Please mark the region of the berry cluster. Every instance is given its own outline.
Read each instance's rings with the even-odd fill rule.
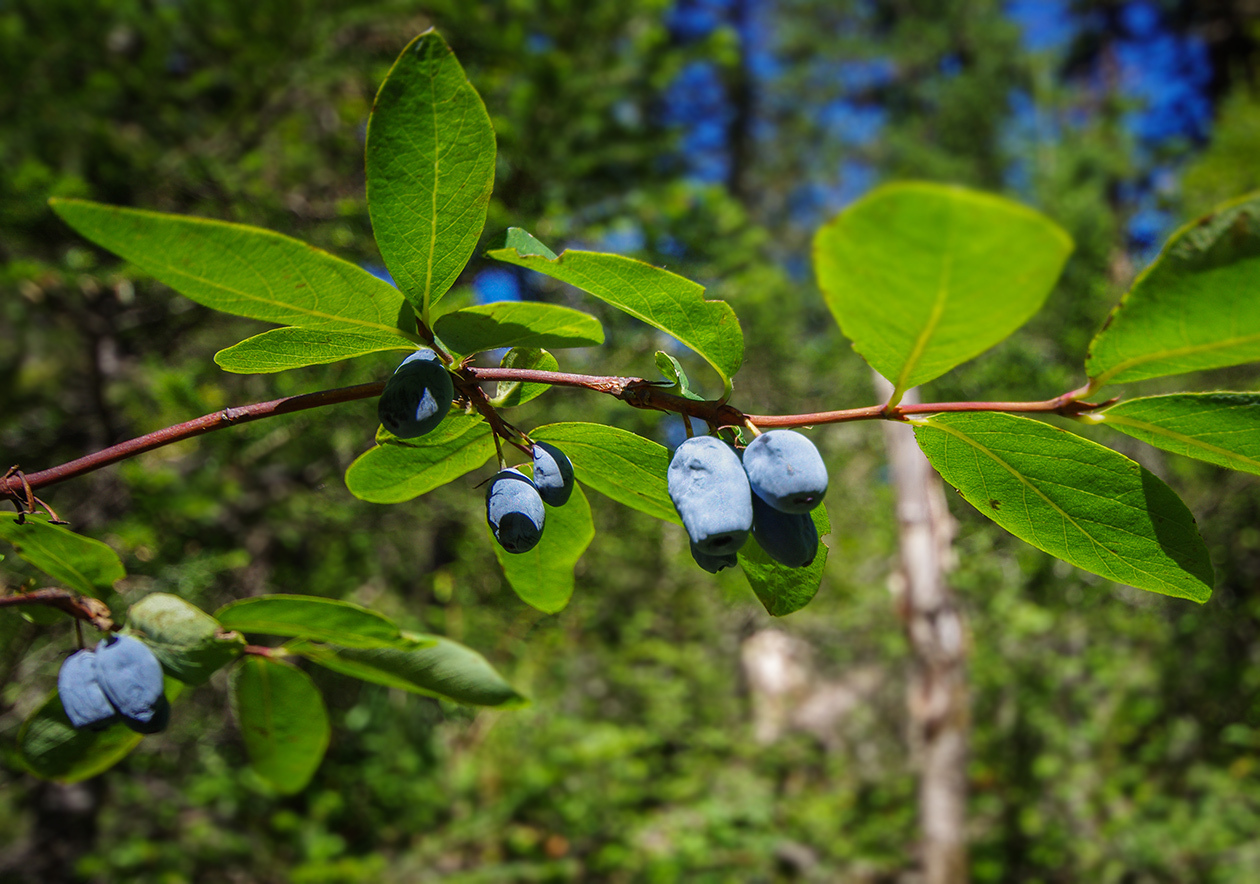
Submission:
[[[813,562],[818,546],[818,533],[809,512],[823,500],[829,479],[820,454],[805,436],[790,430],[774,430],[757,435],[741,454],[716,436],[691,437],[678,447],[668,469],[668,491],[690,537],[692,556],[703,569],[715,573],[738,562],[736,555],[750,533],[769,556],[788,567],[804,567]]]
[[[58,693],[67,716],[74,727],[102,730],[119,720],[134,731],[145,734],[157,733],[165,728],[169,719],[169,704],[164,693],[162,666],[146,644],[130,636],[110,636],[100,641],[95,650],[83,648],[65,660],[58,674]]]
[[[509,553],[524,553],[534,548],[541,538],[545,522],[545,504],[554,507],[564,506],[572,493],[574,478],[573,466],[567,456],[555,446],[541,442],[530,442],[533,462],[532,479],[516,468],[502,468],[490,481],[486,491],[487,521],[497,542]],[[425,435],[437,427],[449,410],[454,399],[452,377],[433,350],[422,348],[405,358],[387,382],[378,404],[378,415],[383,426],[399,438],[409,439]]]

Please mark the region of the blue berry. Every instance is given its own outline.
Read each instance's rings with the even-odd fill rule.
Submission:
[[[567,502],[572,492],[574,481],[573,467],[568,457],[556,447],[544,442],[533,442],[533,482],[544,503],[554,507],[561,506]]]
[[[405,358],[387,381],[378,403],[378,416],[382,425],[398,438],[407,439],[423,436],[437,427],[450,409],[454,396],[453,382],[449,373],[431,349],[422,348]]]
[[[816,555],[819,541],[817,530],[810,513],[786,513],[772,507],[754,493],[752,499],[754,519],[753,526],[753,536],[758,545],[773,559],[792,568],[805,567],[812,563]]]
[[[83,649],[68,657],[61,666],[58,677],[58,693],[67,716],[74,728],[87,728],[102,730],[117,720],[117,713],[100,686],[97,676],[95,653],[89,649]]]
[[[669,494],[695,547],[707,556],[727,556],[735,553],[745,542],[753,521],[750,487],[738,454],[724,442],[711,436],[698,436],[684,441],[675,452],[667,473]]]
[[[727,554],[711,555],[705,553],[698,549],[693,542],[690,547],[693,558],[699,566],[710,573],[716,574],[725,568],[737,566],[738,561],[736,554],[732,552]]]
[[[96,648],[96,668],[98,681],[105,695],[129,727],[142,733],[155,732],[149,729],[156,723],[164,725],[163,711],[165,706],[163,675],[160,663],[146,644],[130,636],[114,636],[101,641]]]
[[[542,499],[533,482],[517,469],[504,469],[494,476],[486,490],[487,521],[497,541],[507,552],[517,554],[527,552],[535,547],[541,538],[545,520],[545,511]]]
[[[807,513],[821,502],[827,490],[828,480],[826,468],[816,448],[808,438],[791,430],[772,430],[759,435],[744,449],[743,464],[752,491],[772,507],[786,513]]]

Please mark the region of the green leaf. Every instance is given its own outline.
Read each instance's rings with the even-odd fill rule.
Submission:
[[[539,256],[551,261],[557,260],[557,256],[554,252],[539,240],[523,229],[514,227],[508,229],[491,248],[493,250],[508,249],[515,250],[521,257]]]
[[[264,332],[218,352],[213,359],[225,371],[237,373],[273,373],[307,366],[331,363],[376,352],[392,350],[414,350],[418,345],[401,334],[342,332],[286,327]]]
[[[849,207],[817,232],[814,242],[814,266],[826,301],[843,332],[870,365],[894,384],[894,402],[908,389],[934,379],[1006,338],[1038,311],[1054,285],[1073,246],[1070,237],[1044,215],[1006,199],[961,188],[927,183],[908,183],[882,186]]]
[[[323,700],[309,676],[293,666],[260,656],[248,656],[233,670],[230,685],[230,700],[253,770],[282,794],[297,793],[308,783],[322,760],[329,742],[330,726]]]
[[[574,567],[594,537],[595,531],[588,502],[580,486],[575,485],[571,498],[561,508],[546,507],[545,526],[541,540],[532,550],[519,554],[509,553],[491,538],[492,547],[509,583],[520,598],[532,607],[549,614],[557,613],[566,607],[575,588]],[[519,468],[528,475],[532,475],[532,465],[524,464]]]
[[[56,690],[26,719],[18,733],[17,742],[24,766],[38,777],[63,783],[75,783],[104,772],[126,757],[144,739],[142,735],[131,730],[119,722],[101,731],[74,729],[66,715]],[[181,683],[168,677],[165,681],[165,695],[172,704],[183,690]]]
[[[497,408],[514,407],[530,401],[550,389],[550,385],[537,383],[506,382],[500,381],[496,386],[496,391],[490,402]],[[559,365],[554,356],[545,350],[530,348],[517,348],[507,352],[501,362],[501,367],[527,370],[550,371],[558,371]]]
[[[248,633],[307,638],[319,641],[335,642],[346,646],[368,648],[394,645],[402,640],[399,628],[388,618],[366,607],[340,600],[312,596],[276,594],[244,599],[230,603],[217,611],[216,616],[226,627]]]
[[[495,452],[490,428],[480,416],[452,413],[429,435],[413,440],[394,440],[370,449],[352,463],[345,476],[346,487],[358,498],[376,503],[395,503],[409,500],[450,482],[485,463]]]
[[[190,299],[223,312],[288,325],[314,329],[382,332],[396,336],[402,296],[397,289],[365,270],[296,239],[258,228],[206,219],[109,206],[78,200],[54,199],[49,202],[58,215],[82,235],[122,257]]]
[[[703,401],[703,397],[692,392],[689,385],[689,380],[679,361],[674,357],[662,351],[657,351],[655,355],[655,361],[658,368],[673,387],[673,393],[689,400]]]
[[[547,348],[559,349],[597,345],[604,343],[604,332],[598,320],[589,314],[563,306],[527,301],[493,303],[470,307],[444,314],[436,321],[435,332],[454,352],[467,355],[487,350],[514,347]]]
[[[1148,397],[1125,401],[1099,412],[1082,415],[1083,419],[1104,424],[1156,447],[1225,467],[1260,475],[1260,394],[1212,392],[1195,394],[1183,393]]]
[[[428,324],[430,308],[453,284],[471,256],[482,231],[493,186],[496,146],[490,120],[482,101],[445,41],[432,29],[419,35],[403,50],[378,90],[367,131],[366,157],[369,212],[376,240],[391,275]]]
[[[246,643],[240,635],[227,632],[216,619],[180,597],[164,593],[152,593],[129,608],[126,631],[142,637],[170,675],[189,685],[202,684],[215,672],[242,654]]]
[[[1085,367],[1094,387],[1238,364],[1260,360],[1260,193],[1220,206],[1214,213],[1180,228],[1171,236],[1158,258],[1134,283],[1091,344]]]
[[[362,680],[428,696],[481,706],[518,705],[524,700],[480,654],[460,644],[439,636],[417,635],[411,637],[422,643],[412,648],[353,649],[331,645],[321,645],[301,640],[289,643],[287,649],[333,671]]]
[[[0,518],[0,538],[11,544],[18,556],[46,573],[65,587],[86,595],[99,597],[112,591],[114,583],[127,575],[121,561],[111,548],[102,542],[77,534],[63,526],[50,524],[45,519],[28,516],[20,526],[8,513]]]
[[[556,444],[571,459],[578,482],[625,505],[666,521],[682,524],[668,493],[666,476],[670,460],[669,449],[636,434],[613,427],[590,423],[558,423],[540,427],[530,433],[531,438]]]
[[[781,564],[767,555],[751,536],[738,553],[738,560],[751,587],[769,614],[777,617],[787,615],[803,608],[814,598],[820,585],[829,550],[822,538],[830,533],[831,527],[824,505],[818,505],[810,514],[816,526],[820,540],[817,555],[811,564],[803,568],[792,568]]]
[[[708,361],[722,378],[726,394],[731,390],[731,378],[741,365],[743,356],[743,337],[737,317],[729,304],[720,300],[704,300],[704,287],[680,276],[637,260],[614,254],[567,250],[558,257],[549,258],[532,248],[528,254],[517,251],[522,245],[521,237],[515,237],[516,246],[492,250],[487,253],[489,257],[537,271],[579,288],[623,311],[674,337]]]
[[[1078,567],[1114,581],[1163,594],[1203,602],[1210,597],[1214,580],[1208,553],[1187,507],[1168,486],[1135,462],[1110,449],[1035,420],[1000,413],[936,415],[916,426],[916,440],[936,470],[982,513],[1021,539]]]

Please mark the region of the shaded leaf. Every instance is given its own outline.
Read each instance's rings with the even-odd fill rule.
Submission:
[[[1214,579],[1208,553],[1188,508],[1167,485],[1138,464],[1112,450],[1035,420],[1000,413],[938,415],[916,425],[916,440],[934,467],[967,501],[1011,533],[1058,558],[1113,581],[1164,594],[1204,602],[1210,597]]]
[[[494,540],[487,523],[486,530],[490,533],[492,546],[507,580],[519,597],[534,608],[549,614],[557,613],[566,607],[575,588],[574,567],[594,537],[595,531],[588,502],[580,486],[575,484],[571,498],[561,507],[546,507],[545,526],[541,539],[531,551],[518,554],[509,553]],[[528,475],[532,475],[532,464],[523,464],[519,469]]]
[[[776,617],[787,615],[803,608],[814,598],[819,588],[830,548],[821,539],[830,533],[831,527],[824,505],[820,505],[810,512],[820,538],[817,555],[811,564],[802,568],[791,568],[776,561],[766,554],[752,534],[738,553],[738,560],[751,587],[769,614]]]
[[[11,544],[18,556],[44,572],[65,587],[88,596],[100,596],[111,592],[114,582],[126,576],[124,566],[115,552],[106,544],[76,533],[63,526],[51,524],[43,518],[28,516],[21,525],[7,514],[0,518],[0,538]]]
[[[574,467],[576,479],[583,484],[627,506],[672,523],[682,524],[669,496],[666,476],[670,460],[669,449],[639,435],[613,427],[591,423],[558,423],[539,427],[530,433],[531,438],[556,444],[568,456]]]
[[[404,294],[428,323],[430,307],[451,287],[469,259],[482,232],[493,184],[496,146],[490,119],[481,99],[443,38],[431,29],[418,36],[401,53],[377,92],[367,131],[366,157],[368,206],[375,238],[389,271]]]
[[[291,794],[301,790],[310,780],[323,758],[329,741],[330,726],[323,700],[309,676],[291,665],[259,656],[248,656],[233,670],[230,685],[230,701],[253,770],[282,794]]]
[[[559,349],[597,345],[604,343],[604,332],[598,320],[589,314],[563,306],[529,301],[513,301],[478,305],[444,314],[435,323],[435,332],[454,352],[466,355],[488,350],[510,347],[548,348]]]
[[[325,364],[382,351],[395,350],[414,350],[417,344],[400,334],[345,332],[286,327],[268,331],[220,351],[214,357],[215,362],[226,371],[237,373],[271,373],[313,365]]]
[[[489,257],[537,271],[579,288],[672,336],[704,358],[722,378],[726,392],[730,391],[731,379],[743,361],[743,335],[733,309],[724,301],[703,299],[704,288],[696,283],[660,268],[620,255],[572,250],[567,250],[557,258],[548,258],[533,247],[528,255],[512,247],[488,251]],[[516,237],[517,247],[524,247],[521,237]]]
[[[55,199],[49,203],[64,220],[84,236],[125,259],[192,300],[223,312],[287,325],[326,330],[371,331],[396,335],[402,297],[397,289],[363,269],[298,240],[265,229],[199,218],[128,209],[77,200]]]
[[[354,649],[299,640],[286,645],[287,649],[329,669],[351,677],[428,696],[481,706],[519,705],[523,699],[481,655],[471,649],[443,637],[415,634],[417,646],[409,648]]]
[[[1212,392],[1171,394],[1123,401],[1100,412],[1084,415],[1085,419],[1104,424],[1156,447],[1228,468],[1260,475],[1260,394]]]
[[[507,382],[499,381],[496,386],[496,392],[490,403],[497,408],[514,407],[529,401],[550,389],[550,384]],[[558,371],[559,367],[556,358],[546,350],[530,348],[516,348],[505,354],[501,362],[501,367],[527,370]]]
[[[842,331],[871,366],[895,385],[894,400],[909,388],[934,379],[1005,339],[1039,310],[1055,283],[1073,244],[1064,230],[1036,211],[1003,198],[958,187],[924,183],[884,185],[851,205],[816,233],[813,248],[815,270],[825,299]]]
[[[1156,261],[1138,278],[1091,343],[1086,364],[1087,373],[1096,387],[1260,360],[1260,193],[1220,206],[1214,213],[1174,231]]]
[[[395,503],[409,500],[450,482],[485,463],[495,452],[490,428],[480,416],[452,413],[429,435],[413,440],[393,440],[370,449],[352,463],[345,476],[346,487],[357,497],[374,503]]]
[[[396,624],[381,614],[360,605],[336,599],[298,595],[274,594],[243,599],[228,604],[217,611],[216,616],[224,626],[244,632],[335,642],[350,647],[374,647],[389,646],[401,642],[401,634]]]
[[[55,689],[46,700],[24,722],[18,734],[17,743],[23,764],[38,777],[64,783],[78,782],[104,772],[126,757],[144,737],[121,723],[116,723],[101,731],[74,728],[66,715],[58,693]],[[164,681],[166,699],[173,704],[182,691],[183,685],[171,677]]]
[[[243,653],[245,643],[241,635],[227,632],[216,619],[180,597],[165,593],[152,593],[129,608],[126,632],[143,637],[167,673],[187,684],[196,685],[204,683],[211,675]]]

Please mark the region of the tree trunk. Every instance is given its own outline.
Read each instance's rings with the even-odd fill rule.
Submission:
[[[896,494],[901,564],[897,603],[911,649],[912,663],[907,697],[911,748],[919,769],[920,860],[925,884],[961,884],[968,879],[966,839],[966,774],[969,726],[969,704],[965,667],[966,637],[963,616],[944,578],[952,563],[951,541],[956,526],[948,513],[942,482],[915,442],[911,425],[885,422],[886,446]],[[892,387],[877,377],[877,389],[887,399]],[[903,402],[918,402],[917,390],[910,390]]]

